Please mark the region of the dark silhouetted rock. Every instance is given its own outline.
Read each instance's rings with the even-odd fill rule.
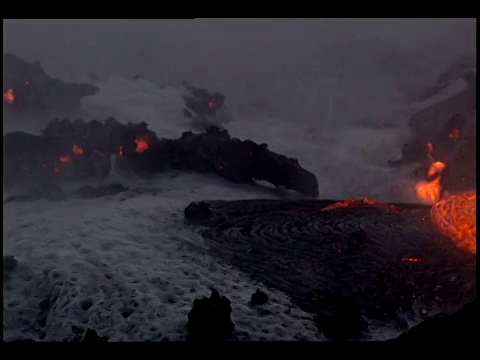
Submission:
[[[82,98],[93,95],[99,91],[98,87],[88,84],[83,84],[67,83],[49,76],[44,71],[39,62],[28,62],[12,54],[4,54],[4,66],[3,93],[9,95],[4,97],[4,109],[7,115],[14,113],[34,113],[36,114],[57,111],[69,111],[73,110],[79,106]]]
[[[81,341],[82,342],[108,342],[109,337],[102,337],[98,335],[96,331],[91,329],[87,329],[83,338]]]
[[[224,296],[220,296],[217,290],[212,290],[210,298],[195,299],[193,308],[188,315],[188,323],[187,328],[189,333],[193,340],[223,340],[227,338],[229,334],[233,331],[234,325],[231,319],[230,314],[232,310],[229,300]]]
[[[342,341],[351,339],[360,336],[364,330],[368,328],[368,324],[362,317],[358,309],[352,304],[350,306],[346,304],[336,304],[334,312],[318,312],[316,319],[317,326],[321,329],[325,336],[331,340],[337,340]]]
[[[460,342],[469,342],[476,341],[477,337],[478,324],[477,320],[478,312],[478,304],[476,299],[456,311],[448,314],[442,313],[429,318],[405,332],[393,341],[419,341],[423,342],[428,341],[442,342],[442,341],[455,343]]]
[[[277,187],[289,189],[314,197],[318,197],[318,182],[314,174],[301,167],[297,159],[287,157],[270,151],[266,144],[258,144],[252,141],[232,138],[227,131],[211,127],[202,133],[185,132],[177,139],[159,139],[154,132],[150,131],[146,123],[122,124],[111,118],[102,122],[95,120],[88,122],[80,120],[71,121],[63,119],[53,119],[39,136],[22,132],[12,132],[4,135],[4,183],[7,188],[22,183],[34,182],[50,184],[60,182],[84,180],[92,178],[104,178],[111,170],[111,161],[112,155],[122,159],[124,171],[148,178],[156,174],[171,170],[211,173],[237,183],[251,184],[261,180],[266,181]]]
[[[186,207],[184,211],[185,218],[191,221],[208,219],[212,214],[209,204],[203,201],[196,203],[195,202]]]
[[[18,261],[13,257],[15,256],[4,256],[3,259],[3,269],[4,275],[12,272],[15,270],[18,264]]]
[[[263,304],[267,302],[268,302],[269,298],[267,294],[264,292],[258,289],[257,289],[255,293],[251,295],[251,303],[254,304]]]

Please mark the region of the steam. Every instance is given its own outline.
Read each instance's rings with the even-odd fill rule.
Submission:
[[[147,121],[160,136],[175,137],[189,126],[176,112],[182,102],[175,91],[183,80],[227,95],[227,105],[235,119],[227,125],[232,135],[268,143],[273,150],[296,157],[315,172],[321,183],[320,195],[333,197],[370,196],[392,201],[391,186],[400,187],[398,169],[394,173],[385,166],[387,160],[399,157],[401,145],[407,133],[406,123],[411,112],[407,98],[409,92],[432,84],[436,76],[458,57],[476,53],[476,19],[291,19],[285,20],[247,19],[241,20],[202,19],[196,20],[13,20],[5,22],[5,50],[32,60],[41,61],[47,73],[69,81],[85,80],[86,74],[99,74],[101,79],[114,75],[120,76],[101,82],[101,92],[85,103],[85,118],[115,116],[122,121]],[[135,74],[140,74],[140,81],[132,80]]]

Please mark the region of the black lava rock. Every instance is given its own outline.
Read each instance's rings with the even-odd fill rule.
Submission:
[[[14,271],[16,268],[18,264],[18,261],[13,257],[15,256],[4,256],[3,259],[3,270],[4,274],[6,274]]]
[[[336,340],[343,341],[352,339],[361,335],[362,332],[368,327],[368,323],[363,319],[358,309],[354,306],[348,306],[347,305],[338,307],[332,312],[321,312],[317,314],[316,321],[317,325],[323,332],[325,336],[331,340]]]
[[[251,303],[255,305],[258,304],[263,304],[267,302],[268,302],[269,298],[267,294],[262,291],[258,289],[257,290],[251,297]]]
[[[444,341],[449,343],[462,342],[467,341],[471,343],[475,341],[477,337],[477,326],[478,306],[477,299],[461,307],[458,311],[449,314],[443,313],[428,318],[416,326],[406,331],[393,341],[435,341],[436,343]]]
[[[231,319],[230,314],[232,310],[230,300],[224,296],[220,296],[217,290],[212,290],[210,298],[195,299],[193,308],[188,315],[188,322],[187,329],[193,340],[207,340],[214,341],[225,340],[229,334],[233,331],[234,325]]]
[[[100,337],[95,330],[89,329],[87,329],[83,338],[81,341],[82,342],[108,342],[108,337]]]
[[[197,220],[204,220],[210,218],[212,214],[212,212],[209,204],[203,201],[197,203],[195,202],[186,207],[184,213],[186,219],[189,220],[193,221]]]

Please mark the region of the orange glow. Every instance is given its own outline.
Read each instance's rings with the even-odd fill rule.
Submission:
[[[439,161],[435,161],[430,167],[428,173],[428,177],[433,177],[431,176],[439,175],[444,171],[447,166],[445,163]]]
[[[135,141],[136,145],[136,152],[139,153],[139,154],[144,152],[149,149],[149,144],[146,138],[142,137],[138,137]]]
[[[476,254],[476,192],[472,191],[453,195],[436,203],[431,210],[431,217],[434,224],[443,234],[451,239],[455,246],[463,250]]]
[[[124,147],[122,146],[120,146],[119,151],[119,156],[122,157],[124,156]]]
[[[15,102],[15,94],[13,89],[11,88],[9,88],[4,94],[4,99],[7,103],[11,104]]]
[[[430,212],[430,216],[433,223],[442,234],[450,238],[455,246],[471,253],[476,254],[476,191],[469,191],[449,196],[442,200],[443,190],[441,180],[441,175],[447,166],[445,163],[433,160],[433,146],[430,142],[427,146],[429,151],[429,156],[432,162],[427,174],[428,178],[436,176],[432,181],[421,181],[416,184],[415,188],[418,199],[425,203],[433,205]],[[450,137],[455,138],[460,135],[459,130],[452,132]]]
[[[72,163],[72,159],[69,155],[65,155],[61,157],[60,156],[60,161],[63,163],[67,164],[68,163]]]
[[[415,187],[416,193],[417,198],[421,201],[426,204],[433,204],[440,200],[443,190],[441,184],[441,177],[439,176],[434,179],[435,180],[429,181],[421,181],[417,183]]]
[[[399,212],[399,209],[393,205],[381,203],[369,198],[351,198],[341,202],[337,202],[326,207],[321,210],[323,211],[327,211],[340,208],[350,207],[371,206],[379,208],[390,211]]]
[[[79,155],[84,155],[84,149],[77,145],[78,144],[73,144],[72,150],[74,154]]]

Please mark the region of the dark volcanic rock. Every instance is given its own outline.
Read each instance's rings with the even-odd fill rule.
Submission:
[[[269,298],[267,294],[264,292],[258,289],[257,289],[255,293],[251,295],[251,303],[254,304],[263,304],[267,302],[268,302]]]
[[[416,326],[410,329],[393,341],[431,341],[440,342],[444,341],[449,342],[456,342],[475,341],[477,338],[477,333],[478,325],[477,321],[478,311],[478,306],[477,299],[461,307],[458,311],[449,314],[442,313],[425,320]]]
[[[325,336],[331,340],[348,340],[360,336],[364,330],[368,328],[368,322],[363,319],[358,308],[353,304],[336,304],[334,312],[320,312],[317,314],[316,321],[317,325],[323,332]]]
[[[18,264],[18,261],[13,257],[15,256],[4,256],[3,259],[3,269],[4,275],[12,272],[15,270]]]
[[[96,331],[91,329],[87,329],[83,338],[81,341],[82,342],[108,342],[109,337],[102,337],[98,335]]]
[[[193,308],[188,315],[188,322],[187,329],[193,340],[223,340],[227,338],[229,334],[233,331],[234,325],[231,319],[230,314],[232,310],[229,300],[224,296],[220,296],[217,290],[212,290],[210,298],[195,299]]]
[[[195,202],[186,207],[184,211],[185,218],[190,221],[200,221],[208,219],[212,214],[211,210],[210,209],[210,205],[206,202],[202,201],[200,202]]]
[[[398,318],[409,313],[419,306],[447,311],[473,299],[475,295],[475,281],[476,257],[455,247],[451,240],[441,234],[430,220],[430,207],[421,205],[395,204],[394,208],[390,206],[332,207],[333,200],[256,200],[218,201],[208,200],[212,214],[208,220],[202,223],[200,230],[212,255],[248,274],[255,280],[289,295],[294,303],[307,313],[318,314],[318,326],[331,338],[357,337],[365,325],[363,318],[369,321],[379,321],[394,326]]]
[[[8,98],[4,96],[4,114],[19,113],[34,113],[37,115],[40,113],[46,113],[54,111],[70,111],[79,106],[82,98],[93,95],[99,91],[98,87],[88,84],[83,84],[67,83],[49,76],[45,72],[39,62],[28,62],[12,54],[4,54],[4,66],[3,89],[4,94],[8,92]]]
[[[455,79],[464,77],[468,85],[465,90],[428,106],[412,115],[409,121],[411,136],[408,142],[402,146],[402,159],[388,161],[390,165],[396,167],[409,164],[418,164],[417,168],[412,172],[412,176],[417,179],[426,180],[429,166],[432,162],[432,157],[436,161],[441,161],[447,164],[447,169],[442,174],[442,185],[443,189],[452,193],[472,190],[476,188],[476,72],[471,71],[475,66],[475,60],[467,57],[461,59],[452,65],[445,74],[440,75],[436,85],[425,93],[426,97],[433,96],[450,84]]]
[[[4,182],[7,187],[22,183],[42,181],[48,183],[97,178],[104,178],[111,170],[111,156],[121,158],[123,171],[147,178],[169,170],[190,171],[215,174],[233,182],[251,184],[261,180],[266,181],[277,187],[291,189],[309,196],[318,196],[318,183],[315,175],[302,167],[297,160],[269,151],[267,144],[258,144],[252,141],[232,138],[227,131],[209,127],[202,133],[185,132],[177,139],[159,139],[154,132],[150,131],[146,123],[129,124],[121,124],[112,117],[102,122],[95,120],[88,122],[77,120],[73,121],[61,119],[52,120],[39,136],[22,132],[12,132],[4,135]]]

